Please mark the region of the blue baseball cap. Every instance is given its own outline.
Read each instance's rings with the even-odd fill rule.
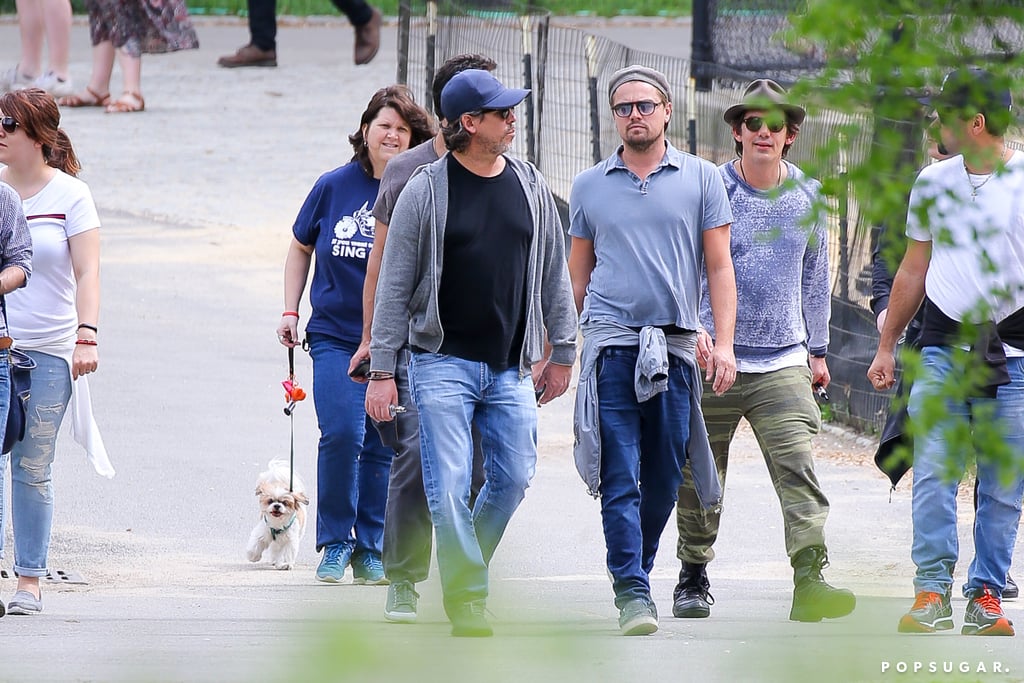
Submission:
[[[450,122],[456,121],[462,114],[483,109],[503,109],[513,107],[523,101],[531,91],[527,89],[506,88],[497,78],[487,71],[476,69],[468,69],[457,74],[446,84],[441,94],[441,114]]]

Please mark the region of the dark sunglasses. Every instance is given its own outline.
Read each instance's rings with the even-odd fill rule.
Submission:
[[[632,113],[634,106],[641,116],[649,116],[653,114],[658,105],[663,103],[646,100],[645,101],[629,102],[620,103],[612,106],[612,110],[615,115],[621,118],[628,118]]]
[[[750,132],[757,132],[761,129],[763,125],[767,125],[769,130],[773,133],[781,132],[786,126],[785,120],[775,119],[767,121],[761,117],[755,116],[744,118],[742,122]]]
[[[510,107],[509,108],[497,109],[486,109],[482,110],[484,114],[490,113],[494,113],[498,115],[502,120],[507,120],[513,111],[514,108]]]
[[[9,116],[4,116],[0,121],[0,126],[5,132],[9,134],[13,134],[20,125],[14,118]]]

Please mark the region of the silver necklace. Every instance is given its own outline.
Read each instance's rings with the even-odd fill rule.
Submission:
[[[965,164],[964,169],[967,176],[968,182],[971,188],[971,196],[972,202],[976,201],[978,191],[993,177],[994,173],[987,174],[984,180],[977,184],[974,183],[971,179],[971,174],[967,169]]]
[[[977,193],[984,185],[990,181],[995,174],[995,171],[988,174],[974,174],[977,175],[985,175],[986,177],[980,183],[976,184],[972,181],[971,177],[972,175],[966,164],[966,159],[963,162],[963,167],[969,184],[971,188],[971,196],[972,202],[976,202]],[[1000,156],[1000,161],[1002,161],[1005,154],[1006,148],[1004,143]]]

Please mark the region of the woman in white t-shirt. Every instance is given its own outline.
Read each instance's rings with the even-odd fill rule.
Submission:
[[[72,434],[85,448],[99,474],[114,476],[91,412],[86,376],[98,367],[99,263],[99,219],[87,184],[75,178],[80,166],[67,136],[59,126],[60,114],[52,95],[35,88],[0,94],[0,116],[13,119],[14,131],[0,127],[0,179],[13,187],[20,196],[33,241],[32,277],[28,285],[7,297],[8,324],[17,346],[35,359],[25,438],[0,459],[0,472],[11,461],[14,568],[18,576],[17,590],[7,607],[8,614],[36,614],[42,611],[39,581],[46,575],[53,507],[51,472],[57,434],[67,408],[71,406]]]

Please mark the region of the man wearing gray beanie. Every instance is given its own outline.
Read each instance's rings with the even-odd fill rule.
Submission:
[[[673,113],[668,78],[654,69],[634,64],[614,73],[609,81],[609,105],[622,143],[613,155],[577,176],[570,194],[570,272],[583,338],[574,427],[576,466],[592,494],[600,497],[608,566],[623,635],[646,635],[658,630],[658,618],[649,580],[662,531],[674,507],[683,465],[689,461],[702,506],[717,506],[721,492],[700,408],[702,382],[695,355],[702,264],[706,268],[718,338],[707,362],[706,376],[716,394],[726,392],[736,377],[731,335],[735,324],[736,292],[730,249],[732,214],[722,178],[713,164],[675,149],[664,135]]]

